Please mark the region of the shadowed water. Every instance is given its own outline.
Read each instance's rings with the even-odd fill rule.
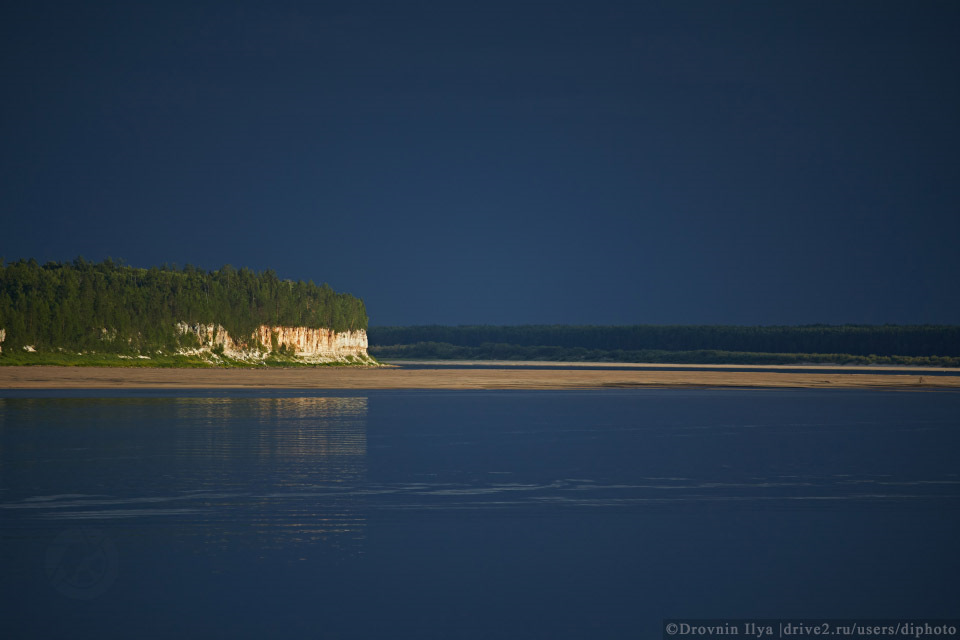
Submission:
[[[0,534],[5,628],[19,636],[171,637],[186,636],[378,638],[657,637],[662,617],[950,617],[960,596],[960,423],[960,394],[850,391],[610,390],[593,392],[209,392],[178,393],[8,392],[0,401]]]

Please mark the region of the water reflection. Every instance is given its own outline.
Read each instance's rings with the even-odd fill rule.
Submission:
[[[367,397],[287,397],[282,394],[141,398],[0,399],[0,532],[41,522],[129,526],[199,537],[211,545],[254,544],[261,548],[311,545],[350,554],[361,553],[368,513],[496,511],[539,513],[579,509],[628,511],[666,508],[839,509],[885,507],[954,508],[960,498],[960,475],[956,474],[954,411],[882,410],[874,406],[884,401],[908,402],[921,396],[881,395],[823,412],[818,404],[840,396],[810,394],[782,397],[751,396],[748,404],[727,407],[737,394],[689,396],[709,404],[706,413],[664,394],[661,410],[649,406],[661,396],[640,394],[575,395],[435,395],[375,394],[370,417]],[[956,396],[941,395],[948,407]]]
[[[347,552],[359,552],[366,522],[358,496],[338,489],[363,483],[366,471],[366,397],[279,397],[235,399],[211,398],[177,399],[175,407],[179,428],[176,443],[178,461],[195,469],[184,476],[197,484],[182,490],[204,506],[204,523],[220,522],[222,526],[209,529],[209,542],[227,542],[232,535],[248,536],[252,530],[261,545],[281,547],[288,544],[320,542]],[[231,528],[231,523],[243,523],[246,527]]]
[[[655,637],[664,616],[680,607],[690,616],[728,615],[749,600],[756,615],[781,616],[807,610],[826,616],[882,616],[885,610],[944,617],[956,609],[960,483],[958,472],[960,394],[895,393],[686,391],[532,392],[428,392],[383,390],[325,398],[309,392],[195,392],[210,397],[4,400],[0,406],[0,561],[7,637],[58,637],[67,629],[79,637],[191,637],[200,629],[225,637],[497,637]]]
[[[148,525],[176,536],[201,536],[206,543],[226,547],[239,538],[265,548],[318,543],[342,552],[359,553],[365,530],[362,498],[354,489],[365,480],[367,444],[366,427],[367,401],[366,397],[196,397],[186,398],[4,399],[0,411],[0,509],[5,518],[4,528],[48,522],[85,521],[100,525]]]

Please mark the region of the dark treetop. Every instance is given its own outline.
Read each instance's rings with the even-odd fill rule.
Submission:
[[[323,327],[341,331],[367,328],[367,317],[363,301],[348,294],[334,292],[329,285],[279,279],[273,271],[257,273],[245,268],[238,270],[228,265],[210,273],[193,267],[144,269],[120,265],[109,260],[94,264],[80,258],[70,263],[48,263],[42,266],[34,260],[22,260],[5,266],[0,263],[0,328],[7,332],[2,348],[15,350],[28,344],[41,351],[59,348],[86,349],[102,352],[138,352],[146,348],[176,349],[182,339],[175,328],[177,322],[221,324],[233,338],[245,339],[261,324],[291,326]]]
[[[371,352],[381,358],[499,359],[698,363],[785,364],[808,362],[825,362],[859,364],[903,364],[960,366],[960,326],[934,325],[912,326],[815,325],[803,326],[676,326],[660,325],[606,326],[527,325],[523,326],[442,326],[372,327],[369,332]]]

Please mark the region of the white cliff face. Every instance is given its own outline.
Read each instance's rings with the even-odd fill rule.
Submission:
[[[191,325],[181,322],[176,325],[179,333],[183,335],[192,333],[198,339],[199,347],[180,351],[187,355],[196,355],[211,352],[222,348],[224,355],[233,358],[240,358],[244,356],[244,350],[239,349],[227,332],[220,324],[199,324]]]
[[[285,347],[289,352],[291,348],[296,356],[306,358],[318,358],[332,361],[344,359],[348,356],[367,359],[367,335],[364,330],[339,332],[324,328],[290,327],[261,325],[254,334],[255,338],[268,349],[272,347],[274,335],[278,347]]]
[[[176,326],[181,335],[192,333],[200,343],[197,348],[181,350],[184,355],[195,355],[222,350],[223,355],[234,359],[251,360],[263,360],[273,351],[273,345],[307,362],[346,362],[350,358],[363,362],[373,361],[367,353],[368,342],[365,330],[338,332],[324,328],[290,327],[261,325],[250,337],[248,341],[235,341],[221,325],[207,324],[188,325],[182,322]],[[260,348],[256,347],[258,341]]]

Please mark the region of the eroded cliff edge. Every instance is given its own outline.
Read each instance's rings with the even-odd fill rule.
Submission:
[[[176,325],[183,345],[178,352],[182,355],[197,355],[209,357],[224,356],[235,360],[252,361],[262,361],[271,356],[280,355],[292,357],[307,363],[376,363],[367,353],[368,343],[366,331],[361,329],[337,332],[330,329],[301,327],[261,325],[246,339],[235,339],[220,324],[189,324],[181,322]]]

